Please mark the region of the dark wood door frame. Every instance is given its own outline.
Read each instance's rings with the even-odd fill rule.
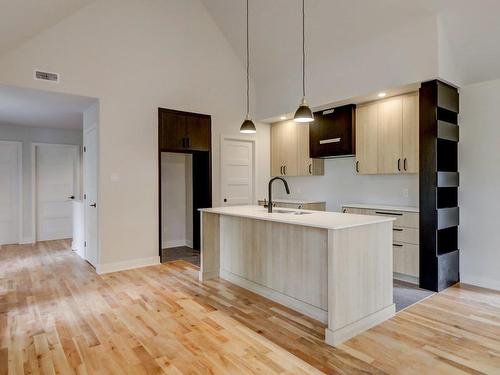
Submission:
[[[210,115],[194,113],[162,108],[158,108],[158,194],[159,200],[158,204],[159,226],[159,253],[161,261],[162,249],[162,197],[161,190],[162,186],[161,161],[161,156],[162,152],[180,153],[187,153],[193,156],[192,170],[193,176],[193,187],[192,191],[193,195],[193,210],[192,214],[193,218],[193,248],[200,250],[200,242],[199,238],[200,234],[200,217],[198,208],[211,207],[212,203],[212,186],[211,119]],[[205,129],[200,132],[200,136],[206,139],[200,141],[206,145],[201,147],[202,150],[190,148],[190,145],[198,146],[200,142],[198,138],[195,142],[181,142],[181,147],[172,148],[166,147],[164,140],[169,136],[168,129],[163,126],[162,121],[162,113],[168,113],[203,120],[206,124],[208,121],[208,131]],[[193,126],[191,121],[188,137],[197,137],[196,130],[193,134]],[[174,137],[179,135],[173,134]]]

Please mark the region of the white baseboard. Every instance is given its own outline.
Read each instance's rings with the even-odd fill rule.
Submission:
[[[166,241],[162,241],[162,249],[185,246],[192,247],[192,241],[189,241],[185,239],[180,239],[182,240],[174,240]]]
[[[324,323],[327,323],[328,319],[328,312],[317,307],[301,301],[269,288],[253,282],[227,271],[220,269],[220,278],[224,279],[245,289],[247,289],[266,298],[288,307],[305,315]],[[207,276],[213,276],[211,275],[199,275],[203,279]]]
[[[156,265],[160,265],[160,258],[158,255],[153,257],[136,259],[119,262],[103,264],[97,265],[96,270],[97,274],[103,274],[120,271],[150,266]]]
[[[495,279],[472,276],[466,276],[465,277],[463,273],[461,273],[460,278],[460,283],[465,284],[467,284],[479,287],[500,291],[500,280],[495,280]]]
[[[36,241],[32,240],[34,239],[30,237],[25,237],[24,239],[23,237],[19,243],[20,245],[27,244],[32,244]]]

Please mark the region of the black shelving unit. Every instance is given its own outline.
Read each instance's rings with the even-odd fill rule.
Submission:
[[[457,89],[438,80],[434,80],[421,84],[419,100],[420,128],[419,140],[420,144],[420,173],[419,177],[420,195],[420,287],[438,292],[459,281],[459,257],[458,240],[459,218],[458,195],[459,178],[458,165],[458,152],[459,130],[458,124],[459,102],[459,94]]]

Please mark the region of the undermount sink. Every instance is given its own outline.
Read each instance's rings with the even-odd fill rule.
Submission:
[[[284,210],[274,209],[273,212],[274,213],[288,214],[295,215],[300,215],[311,214],[311,212],[297,211]]]

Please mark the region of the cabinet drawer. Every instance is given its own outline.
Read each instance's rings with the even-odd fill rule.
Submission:
[[[419,243],[419,229],[415,228],[408,228],[404,227],[394,226],[393,231],[393,235],[394,241],[399,242],[403,242],[405,243],[418,245]]]
[[[419,245],[403,243],[394,242],[393,251],[394,269],[393,267],[394,272],[401,274],[415,277],[419,277]]]
[[[370,212],[366,214],[377,215],[392,217],[396,218],[396,222],[395,220],[394,225],[396,227],[419,228],[419,214],[414,212],[393,211],[387,210],[369,210]]]

